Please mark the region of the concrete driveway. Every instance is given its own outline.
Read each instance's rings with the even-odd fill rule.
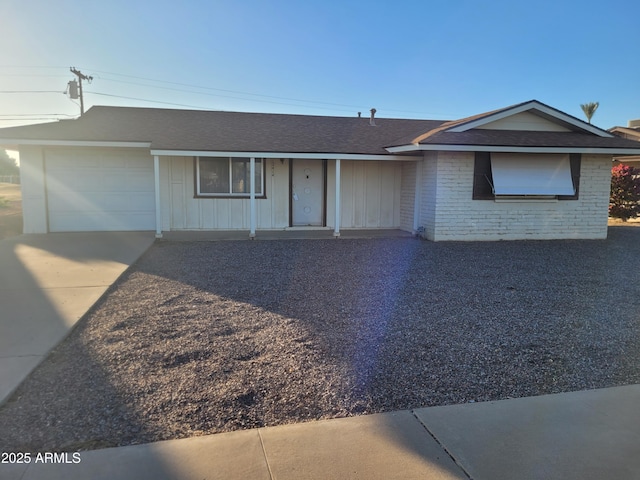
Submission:
[[[18,236],[0,241],[0,335],[0,404],[4,402],[19,384],[70,331],[76,323],[126,269],[146,251],[155,240],[152,232],[95,233],[74,233]]]

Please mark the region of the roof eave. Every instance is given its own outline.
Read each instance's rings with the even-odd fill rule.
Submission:
[[[441,144],[410,144],[391,147],[386,148],[388,152],[397,154],[421,151],[449,151],[472,152],[478,151],[489,152],[506,152],[529,153],[575,153],[596,154],[619,155],[640,155],[640,148],[615,148],[593,147],[570,147],[548,146],[514,146],[502,145],[498,146],[494,145],[463,145]]]
[[[541,113],[549,118],[555,119],[565,124],[570,125],[598,136],[603,137],[614,137],[613,134],[604,130],[582,121],[577,118],[555,109],[535,100],[511,107],[475,120],[459,124],[446,130],[449,132],[463,132],[513,115],[534,109]]]
[[[252,157],[259,158],[292,159],[347,160],[381,160],[385,161],[394,160],[416,160],[421,158],[421,155],[396,154],[390,152],[386,154],[343,153],[327,152],[272,152],[250,151],[225,151],[203,150],[182,150],[160,149],[151,149],[150,154],[156,156],[202,156],[239,157],[243,158]]]

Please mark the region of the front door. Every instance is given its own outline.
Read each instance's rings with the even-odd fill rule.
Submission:
[[[292,159],[291,164],[291,226],[324,226],[324,215],[325,191],[325,169],[326,162],[321,160],[314,160]]]

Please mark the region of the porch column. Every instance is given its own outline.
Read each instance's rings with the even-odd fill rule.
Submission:
[[[420,209],[422,197],[422,182],[423,164],[423,160],[417,160],[416,163],[416,169],[414,205],[414,211],[413,232],[414,236],[418,234],[418,230],[420,227]]]
[[[333,234],[335,238],[340,236],[340,224],[341,220],[340,215],[341,211],[340,182],[340,159],[336,159],[335,184],[335,225]]]
[[[154,182],[155,204],[155,219],[156,227],[155,238],[162,238],[162,217],[161,213],[160,190],[160,183],[159,160],[159,156],[154,154]]]
[[[256,235],[256,215],[255,192],[255,157],[251,157],[250,160],[250,232],[249,236],[252,240]]]

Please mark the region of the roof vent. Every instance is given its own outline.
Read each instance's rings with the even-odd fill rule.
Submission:
[[[358,118],[361,118],[361,112],[357,112]]]
[[[374,108],[373,108],[369,111],[371,112],[370,121],[370,125],[372,126],[376,126],[375,121],[375,114],[377,110]]]

